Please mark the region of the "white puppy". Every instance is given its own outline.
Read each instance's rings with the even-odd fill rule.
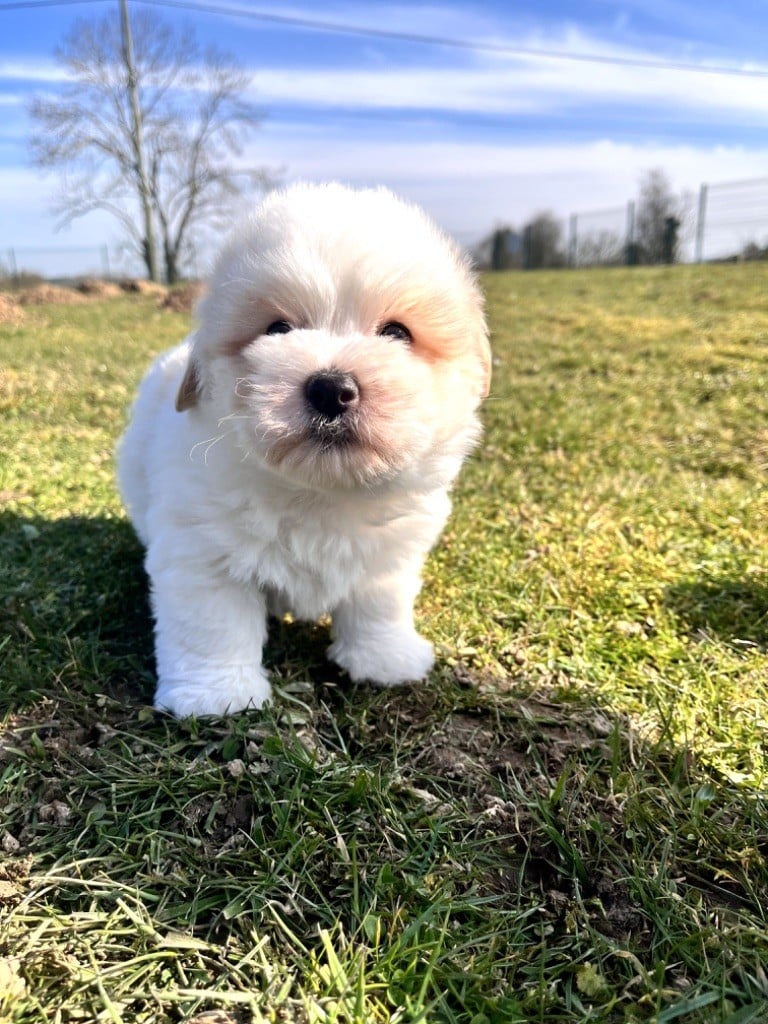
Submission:
[[[222,714],[262,705],[271,695],[262,657],[268,612],[310,619],[332,615],[330,657],[356,679],[387,686],[425,677],[433,663],[433,648],[413,627],[413,609],[423,563],[450,510],[449,491],[464,457],[479,437],[478,406],[489,386],[490,356],[480,293],[464,259],[422,212],[382,189],[355,191],[334,184],[322,186],[299,185],[269,195],[245,221],[221,253],[198,311],[199,327],[183,344],[158,358],[144,380],[118,454],[118,477],[124,500],[146,553],[155,625],[158,682],[156,705],[180,715]]]

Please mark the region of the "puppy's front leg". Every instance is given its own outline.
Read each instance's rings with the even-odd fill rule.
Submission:
[[[400,572],[370,578],[332,612],[332,632],[334,641],[328,650],[328,656],[348,672],[354,681],[368,681],[381,686],[392,686],[423,679],[434,665],[434,646],[416,632],[413,623],[413,604],[420,587],[418,572]]]
[[[158,686],[155,698],[155,707],[173,712],[177,717],[230,714],[251,707],[260,708],[272,695],[268,677],[261,663],[266,631],[266,599],[257,588],[250,588],[222,575],[186,572],[176,566],[154,573],[150,570],[155,627]]]

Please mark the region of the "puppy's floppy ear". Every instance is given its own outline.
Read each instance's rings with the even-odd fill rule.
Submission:
[[[200,372],[194,356],[190,356],[185,373],[180,385],[176,398],[175,407],[178,412],[182,412],[193,407],[197,404],[201,391]]]

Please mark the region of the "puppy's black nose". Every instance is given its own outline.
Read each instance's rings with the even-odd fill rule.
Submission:
[[[308,378],[305,385],[305,394],[309,405],[327,421],[336,420],[347,412],[358,403],[360,394],[358,382],[352,374],[334,369],[315,373]]]

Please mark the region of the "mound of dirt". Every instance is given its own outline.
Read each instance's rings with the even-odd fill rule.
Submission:
[[[68,305],[82,304],[88,300],[78,292],[72,289],[49,284],[41,284],[20,291],[15,296],[16,301],[22,306],[30,306],[47,304]]]
[[[124,292],[150,296],[164,297],[167,293],[167,288],[163,285],[143,279],[131,278],[119,280],[118,285]]]
[[[123,295],[123,290],[116,283],[96,278],[86,278],[77,283],[77,291],[83,295],[98,298],[114,298]]]
[[[19,324],[24,318],[24,310],[9,296],[4,294],[0,294],[0,324]]]
[[[201,282],[190,282],[183,285],[169,289],[167,293],[158,304],[160,308],[182,313],[190,313],[205,289]]]

